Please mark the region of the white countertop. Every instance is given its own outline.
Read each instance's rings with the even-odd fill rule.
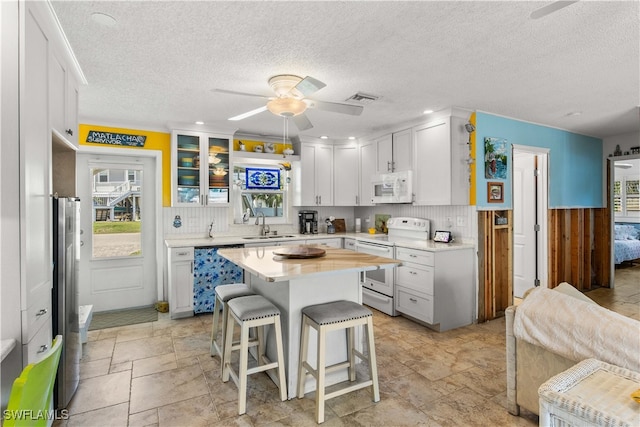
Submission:
[[[326,253],[325,255],[317,258],[301,259],[288,259],[275,255],[274,251],[284,249],[280,246],[266,246],[268,247],[230,248],[221,249],[218,254],[255,275],[268,282],[281,282],[303,277],[322,275],[329,275],[336,272],[363,271],[391,268],[401,264],[401,261],[348,250],[322,246]]]
[[[374,241],[374,236],[379,236],[366,233],[345,232],[347,233],[324,234],[305,234],[287,233],[263,239],[255,238],[259,236],[217,235],[213,238],[201,237],[169,238],[164,241],[167,248],[191,247],[216,247],[228,245],[235,245],[255,243],[262,243],[269,245],[276,242],[306,240],[310,241],[318,239],[337,238],[352,238],[357,240]],[[396,246],[429,251],[442,251],[466,249],[470,249],[475,248],[473,244],[460,242],[444,243],[438,243],[431,240],[426,241],[397,239],[395,242]]]
[[[0,357],[1,357],[0,361],[4,360],[11,352],[15,347],[17,343],[15,339],[6,339],[0,341]]]

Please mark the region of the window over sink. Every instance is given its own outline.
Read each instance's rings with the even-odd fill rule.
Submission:
[[[250,223],[263,213],[267,224],[278,224],[290,222],[289,172],[285,164],[281,164],[274,161],[264,162],[252,159],[246,162],[241,159],[233,167],[233,187],[234,193],[233,198],[234,224]]]

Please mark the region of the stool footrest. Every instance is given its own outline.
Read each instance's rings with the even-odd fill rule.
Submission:
[[[368,380],[363,382],[350,385],[330,393],[325,393],[325,401],[341,395],[367,387],[371,386],[374,382],[372,380]]]

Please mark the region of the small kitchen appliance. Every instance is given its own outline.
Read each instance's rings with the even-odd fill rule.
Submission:
[[[314,210],[302,210],[298,212],[299,222],[299,234],[318,234],[318,212]]]
[[[399,171],[401,172],[384,173],[373,176],[371,182],[371,202],[375,204],[411,203],[413,200],[412,171]]]

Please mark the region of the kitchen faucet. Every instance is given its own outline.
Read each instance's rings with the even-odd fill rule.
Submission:
[[[212,221],[209,226],[208,232],[209,238],[213,238],[213,227],[214,223]]]
[[[270,228],[269,226],[265,224],[265,217],[264,213],[260,211],[260,212],[257,213],[256,218],[255,224],[257,225],[259,224],[259,220],[260,214],[262,217],[262,225],[260,235],[265,236],[269,234]]]

